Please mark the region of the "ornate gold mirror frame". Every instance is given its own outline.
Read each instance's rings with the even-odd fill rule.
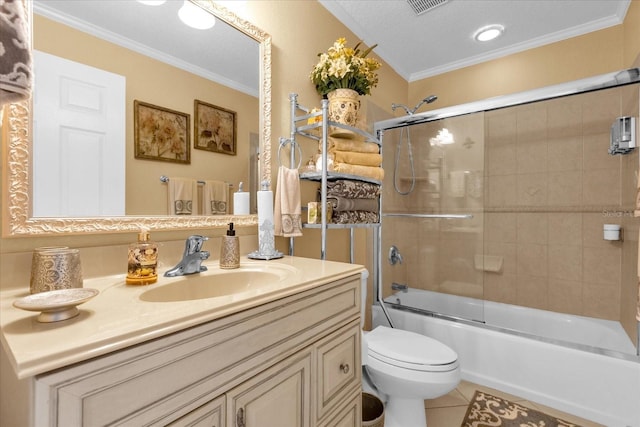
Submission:
[[[232,220],[237,227],[257,225],[257,215],[229,216],[163,216],[141,217],[132,216],[112,217],[64,218],[39,218],[31,217],[31,133],[31,100],[5,105],[2,113],[3,151],[3,195],[2,224],[3,236],[18,236],[67,234],[130,232],[138,230],[143,227],[153,230],[167,230],[224,227]],[[260,92],[259,96],[260,112],[260,172],[261,180],[269,180],[271,175],[271,41],[270,35],[211,0],[193,0],[198,4],[220,19],[257,41],[260,46]],[[24,6],[29,9],[27,15],[31,26],[32,12],[30,2],[26,1]]]

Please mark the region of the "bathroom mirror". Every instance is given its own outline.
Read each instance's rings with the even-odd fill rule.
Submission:
[[[3,168],[4,172],[3,189],[5,203],[3,207],[3,235],[8,236],[57,234],[62,233],[98,233],[134,231],[144,227],[154,230],[224,227],[232,220],[237,226],[251,226],[257,224],[257,215],[230,216],[226,215],[206,216],[182,216],[148,215],[142,214],[134,216],[103,217],[47,218],[33,217],[31,201],[33,188],[32,171],[33,166],[32,155],[32,100],[5,105],[3,113]],[[271,121],[270,113],[271,79],[271,39],[269,35],[249,22],[239,17],[232,12],[210,0],[195,0],[194,2],[223,22],[256,41],[259,45],[260,78],[258,91],[259,121],[259,180],[270,179],[271,171],[270,159],[271,149],[270,145]],[[29,25],[33,24],[32,2],[27,1]],[[156,178],[160,189],[160,174]]]

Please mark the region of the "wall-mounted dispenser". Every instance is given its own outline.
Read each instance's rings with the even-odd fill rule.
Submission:
[[[629,154],[637,146],[636,141],[636,132],[635,117],[618,117],[611,126],[611,136],[610,147],[608,151],[610,155],[621,154]]]
[[[604,240],[614,241],[618,241],[622,240],[622,229],[620,225],[616,224],[604,224],[603,229],[604,236]]]

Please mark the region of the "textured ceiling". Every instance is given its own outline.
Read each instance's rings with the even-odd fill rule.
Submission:
[[[409,81],[417,80],[594,31],[622,23],[631,0],[451,0],[417,16],[406,0],[318,0],[322,5],[368,45],[378,44],[375,52],[397,72]],[[491,24],[501,24],[506,28],[503,36],[493,41],[482,44],[472,39],[476,29]],[[348,41],[351,46],[358,41]]]

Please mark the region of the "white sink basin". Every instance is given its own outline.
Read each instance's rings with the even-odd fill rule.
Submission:
[[[139,299],[149,302],[167,302],[184,301],[229,296],[237,294],[245,297],[249,294],[256,294],[277,288],[292,275],[293,271],[286,268],[272,267],[265,268],[247,267],[242,267],[232,270],[212,269],[206,272],[174,278],[168,278],[157,286],[142,293]]]

